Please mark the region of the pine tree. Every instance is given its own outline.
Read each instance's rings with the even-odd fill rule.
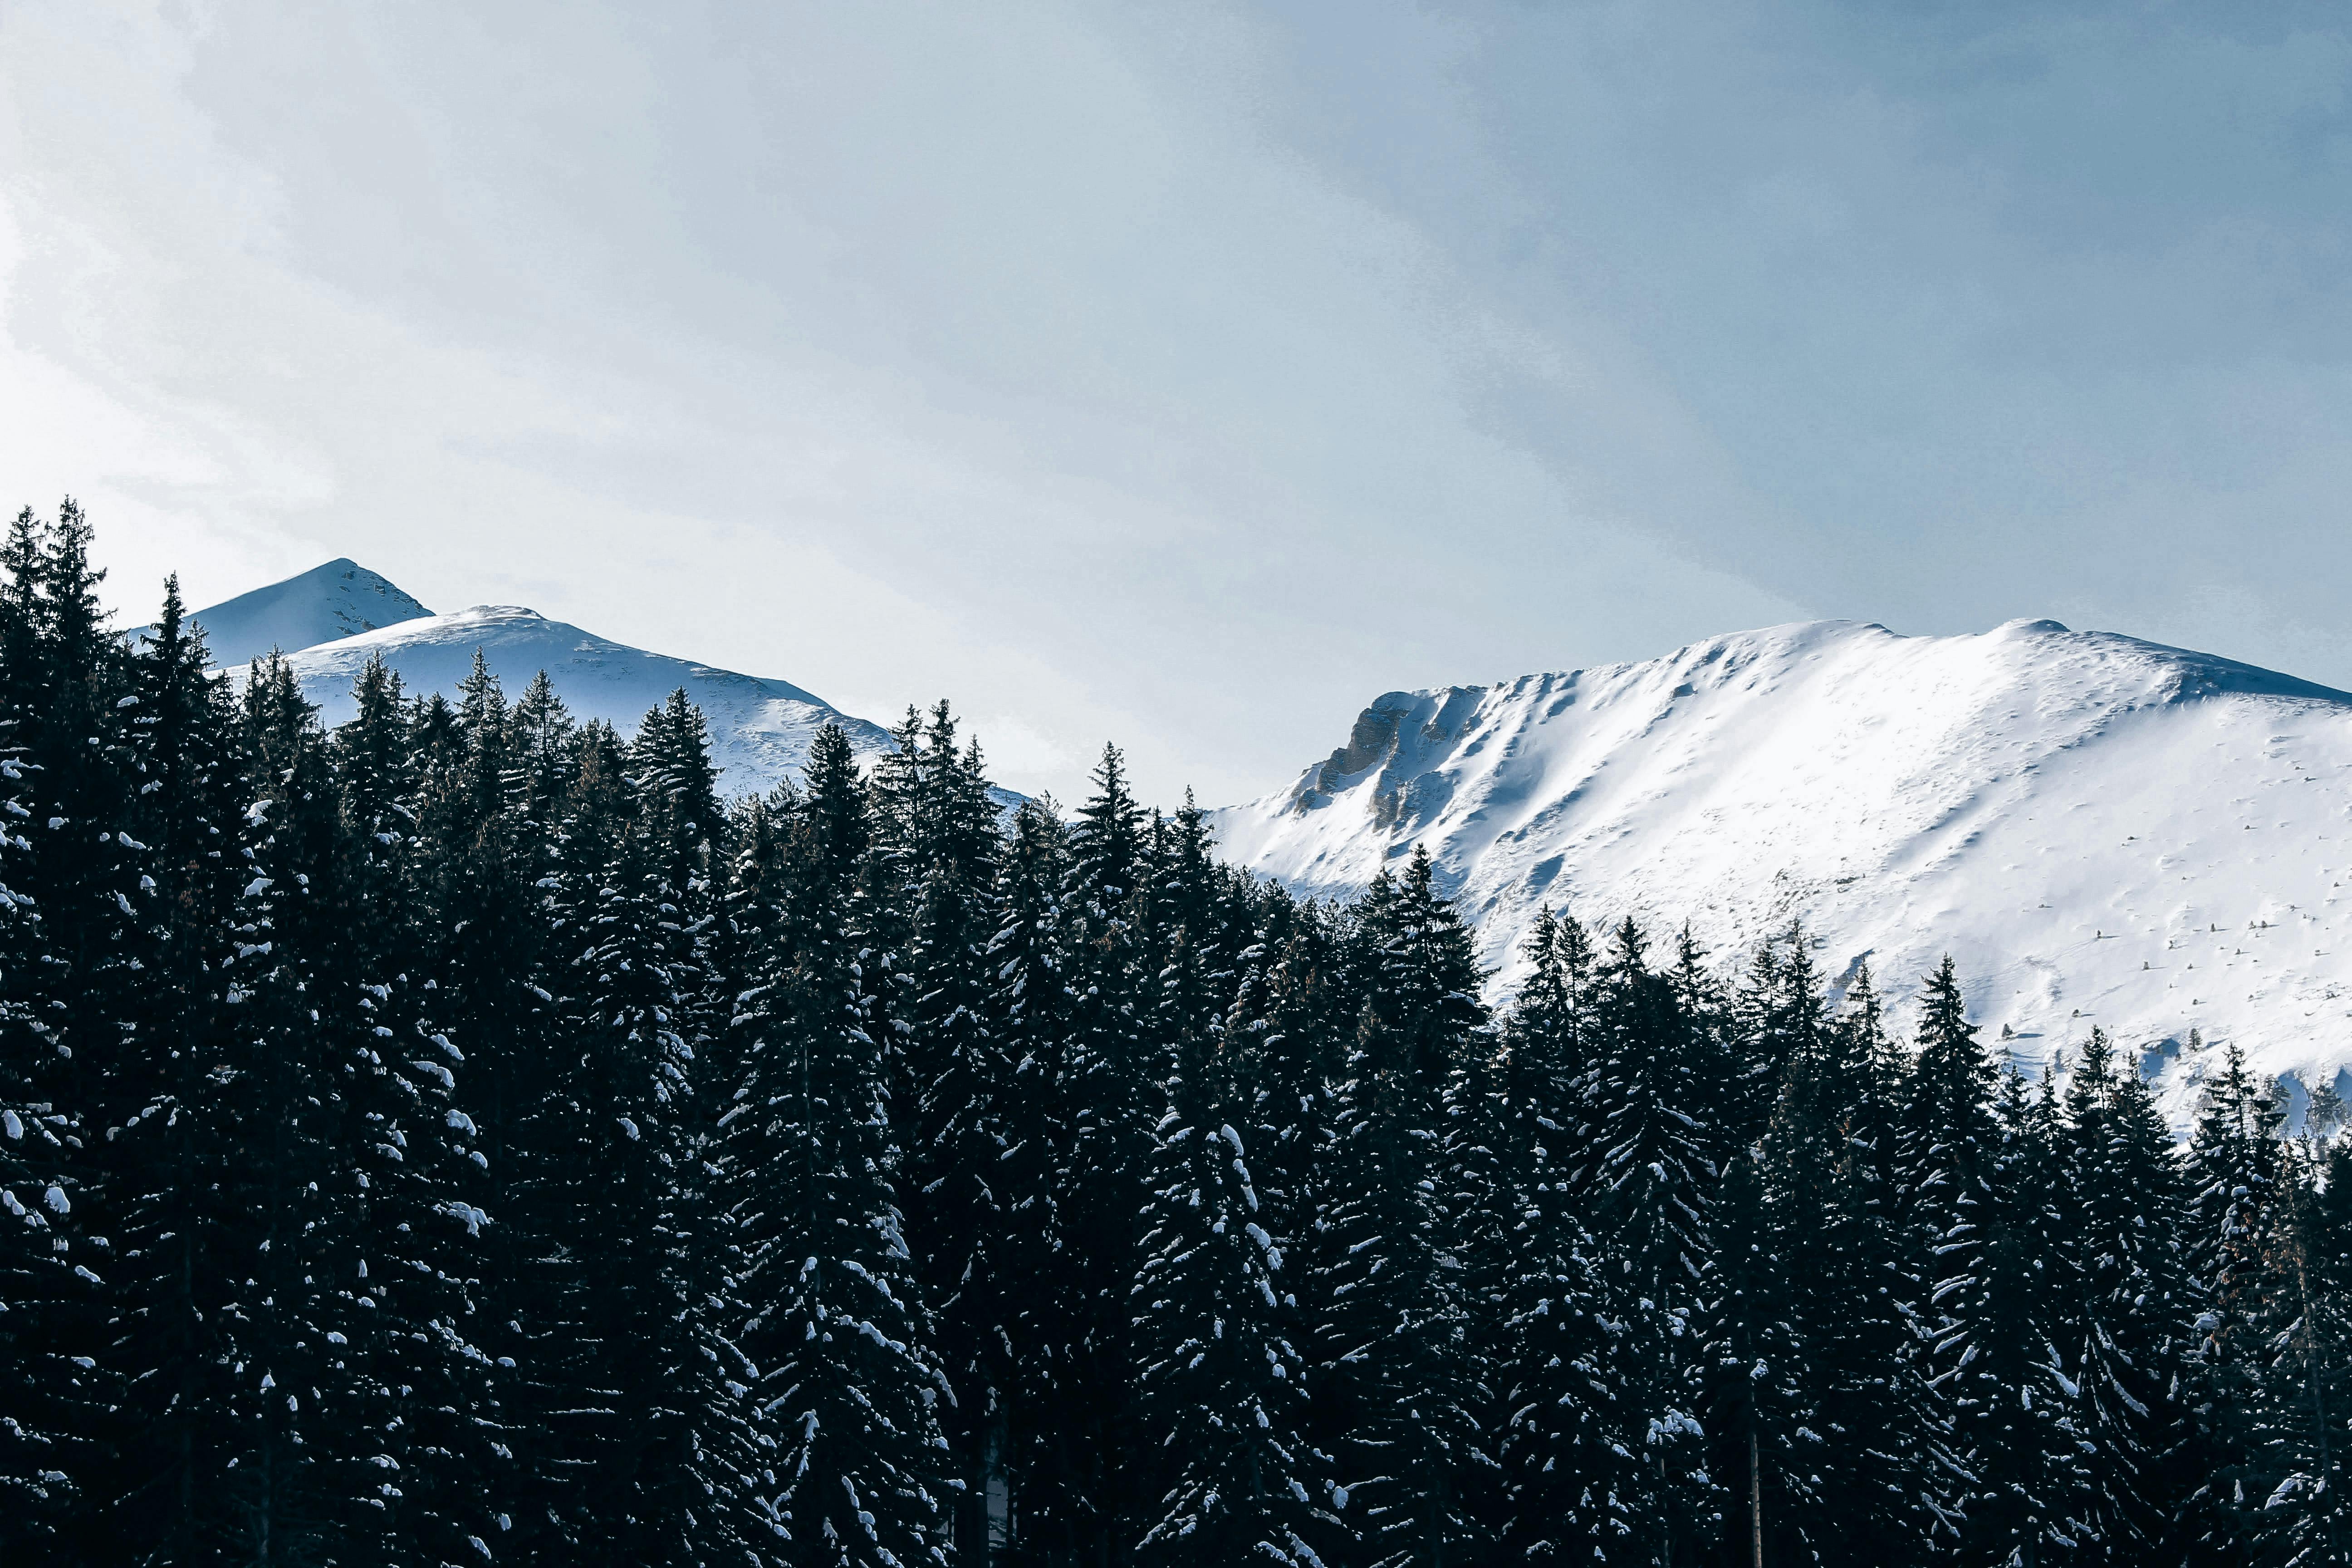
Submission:
[[[908,1111],[906,1202],[920,1293],[933,1313],[937,1345],[958,1395],[942,1415],[965,1487],[958,1500],[955,1537],[959,1552],[978,1558],[986,1551],[990,1484],[1002,1485],[1001,1405],[1015,1377],[1006,1325],[1012,1279],[999,1245],[1005,1227],[1003,1163],[1027,1130],[1005,1125],[1003,1102],[1012,1068],[990,1025],[987,945],[995,932],[996,813],[976,743],[958,751],[956,721],[944,701],[924,721],[910,710],[896,752],[877,764],[877,866],[883,895],[906,910],[904,960],[893,1026],[901,1048],[903,1090],[893,1098]]]
[[[1065,1348],[1075,1340],[1086,1304],[1065,1266],[1069,1246],[1060,1204],[1067,1185],[1065,1162],[1072,1142],[1071,990],[1062,972],[1066,946],[1061,928],[1062,893],[1067,879],[1066,834],[1048,808],[1029,801],[1016,810],[997,879],[997,928],[987,947],[989,1033],[1008,1066],[996,1110],[1010,1143],[1000,1157],[994,1186],[1004,1229],[997,1243],[1006,1286],[998,1316],[1008,1383],[990,1412],[999,1465],[982,1498],[988,1549],[1039,1556],[1072,1550],[1086,1515],[1086,1499],[1066,1442]]]
[[[2092,1497],[2089,1522],[2095,1542],[2083,1556],[2121,1563],[2146,1561],[2169,1533],[2166,1501],[2178,1478],[2168,1471],[2168,1458],[2182,1441],[2185,1416],[2176,1397],[2190,1306],[2187,1256],[2178,1229],[2186,1197],[2172,1140],[2140,1077],[2119,1068],[2105,1033],[2095,1027],[2068,1082],[2059,1175],[2066,1221],[2063,1235],[2074,1256],[2056,1263],[2079,1291],[2061,1347],[2079,1385]]]
[[[387,963],[411,977],[420,1015],[467,1056],[457,1094],[467,1160],[477,1167],[475,1204],[491,1218],[471,1243],[483,1256],[473,1341],[491,1360],[491,1391],[476,1413],[498,1505],[496,1549],[501,1555],[569,1551],[571,1467],[561,1448],[567,1411],[581,1406],[561,1377],[568,1258],[549,1214],[549,1166],[571,1131],[556,1089],[558,1072],[578,1055],[564,1030],[556,992],[567,988],[573,915],[560,900],[562,835],[581,790],[583,743],[574,740],[573,779],[562,800],[526,805],[514,799],[513,727],[495,683],[478,659],[461,711],[436,693],[403,707],[396,681],[362,670],[355,688],[357,717],[336,736],[348,812],[383,858],[377,875],[399,877],[410,920]],[[599,759],[616,774],[618,749],[606,729]],[[541,733],[562,731],[563,714],[541,712]]]
[[[2231,1561],[2249,1531],[2248,1506],[2259,1510],[2267,1494],[2258,1450],[2262,1402],[2273,1341],[2284,1326],[2274,1316],[2280,1300],[2276,1277],[2283,1152],[2275,1133],[2281,1120],[2263,1084],[2246,1069],[2241,1048],[2230,1046],[2222,1073],[2210,1084],[2189,1145],[2189,1258],[2200,1310],[2194,1321],[2189,1398],[2194,1425],[2192,1462],[2204,1483],[2187,1500],[2182,1532],[2193,1547],[2218,1561]]]
[[[697,1185],[703,1110],[694,1087],[709,1021],[708,842],[716,817],[698,721],[675,701],[646,715],[636,743],[623,756],[599,747],[576,788],[564,827],[555,896],[568,962],[558,974],[557,1005],[568,1022],[559,1064],[530,1142],[534,1169],[523,1210],[549,1257],[539,1271],[540,1310],[551,1317],[530,1372],[550,1406],[562,1529],[583,1561],[665,1562],[701,1529],[698,1425],[737,1370],[696,1344],[697,1309],[713,1279],[685,1208]]]
[[[1952,1465],[1927,1479],[1937,1494],[1927,1504],[1942,1526],[1962,1527],[1983,1486],[1979,1436],[1986,1404],[1963,1391],[1968,1364],[1983,1352],[1978,1336],[2002,1331],[1985,1306],[1984,1237],[1992,1222],[1990,1176],[2000,1142],[1992,1110],[1996,1071],[1968,1017],[1954,965],[1948,955],[1924,989],[1898,1140],[1898,1215],[1922,1260],[1926,1296],[1919,1307],[1926,1332],[1932,1338],[1930,1387],[1953,1413]]]
[[[2352,1153],[2308,1145],[2290,1154],[2273,1247],[2274,1331],[2254,1422],[2253,1451],[2264,1494],[2246,1530],[2255,1562],[2288,1564],[2340,1563],[2352,1546],[2352,1510],[2344,1500],[2347,1442],[2352,1434]]]
[[[1067,1551],[1093,1555],[1110,1551],[1136,1499],[1125,1458],[1136,1448],[1124,1425],[1132,1379],[1127,1295],[1135,1275],[1148,1158],[1153,1061],[1139,1009],[1150,973],[1143,885],[1150,870],[1146,814],[1129,792],[1121,754],[1108,747],[1093,775],[1097,788],[1069,829],[1067,868],[1057,917],[1068,1033],[1063,1063],[1070,1130],[1058,1171],[1055,1201],[1071,1308],[1064,1342],[1055,1345],[1059,1419],[1068,1437],[1055,1447],[1058,1473],[1047,1482]]]
[[[748,1317],[734,1341],[760,1371],[753,1395],[773,1441],[771,1555],[793,1564],[945,1562],[942,1473],[949,1468],[938,1408],[949,1387],[929,1347],[892,1176],[898,1159],[874,1025],[874,994],[889,956],[861,944],[859,889],[871,831],[863,790],[845,736],[828,725],[816,741],[794,838],[782,932],[771,958],[776,1021],[749,1046],[738,1098],[751,1108],[729,1124],[728,1194],[741,1258],[735,1288]]]
[[[1465,929],[1436,888],[1427,854],[1416,851],[1402,881],[1377,881],[1364,910],[1365,978],[1355,1040],[1338,1108],[1338,1201],[1329,1213],[1328,1275],[1318,1283],[1316,1402],[1354,1504],[1349,1512],[1367,1562],[1381,1564],[1450,1559],[1476,1549],[1476,1522],[1464,1504],[1462,1477],[1476,1460],[1485,1368],[1469,1340],[1456,1219],[1444,1189],[1444,1094],[1453,1072],[1470,1052],[1486,1048],[1480,975]]]
[[[1811,1401],[1817,1384],[1806,1363],[1794,1262],[1806,1239],[1817,1235],[1843,1141],[1843,1111],[1858,1083],[1844,1052],[1847,1037],[1832,1025],[1802,928],[1793,925],[1760,947],[1734,1014],[1730,1056],[1736,1065],[1727,1108],[1734,1124],[1717,1135],[1719,1177],[1712,1218],[1717,1248],[1707,1284],[1703,1354],[1712,1472],[1724,1497],[1724,1514],[1754,1559],[1795,1560],[1814,1556],[1826,1531],[1819,1514],[1821,1471],[1837,1461],[1816,1426],[1823,1417]]]
[[[1648,968],[1644,937],[1629,919],[1604,962],[1593,1013],[1595,1067],[1580,1111],[1579,1163],[1567,1177],[1584,1209],[1599,1254],[1600,1311],[1614,1329],[1616,1402],[1607,1439],[1630,1460],[1615,1489],[1617,1510],[1632,1529],[1620,1561],[1667,1563],[1692,1543],[1693,1527],[1707,1510],[1696,1366],[1705,1264],[1710,1248],[1710,1191],[1718,1173],[1706,1150],[1712,1131],[1695,1111],[1705,1104],[1703,1072],[1712,1057],[1687,947],[1676,973]]]
[[[1623,1371],[1615,1357],[1621,1322],[1606,1317],[1595,1246],[1568,1176],[1591,1152],[1581,1135],[1584,1110],[1594,1089],[1594,957],[1580,926],[1543,910],[1525,945],[1531,970],[1502,1026],[1507,1072],[1503,1163],[1510,1180],[1491,1271],[1499,1276],[1497,1311],[1507,1349],[1496,1384],[1503,1510],[1500,1545],[1506,1559],[1541,1561],[1581,1558],[1588,1540],[1596,1561],[1639,1559],[1647,1544],[1637,1533],[1632,1500],[1647,1485],[1637,1460],[1622,1441]]]
[[[70,937],[79,910],[70,873],[54,866],[74,816],[88,834],[90,808],[67,795],[73,772],[55,767],[57,689],[86,679],[59,633],[53,584],[75,592],[75,578],[57,573],[59,554],[70,564],[71,537],[52,543],[28,508],[18,513],[0,558],[8,580],[0,589],[0,1369],[13,1394],[0,1423],[0,1556],[58,1550],[57,1528],[106,1492],[100,1446],[120,1386],[85,1353],[104,1341],[103,1282],[91,1263],[108,1264],[105,1237],[84,1230],[100,1196],[85,1134],[102,1116],[89,1073],[75,1062],[69,1010],[79,999],[52,935]],[[44,896],[63,918],[52,926]]]
[[[1865,969],[1848,989],[1846,1010],[1814,1047],[1793,1058],[1767,1145],[1783,1229],[1811,1238],[1791,1252],[1803,1260],[1804,1286],[1796,1303],[1813,1430],[1822,1439],[1807,1476],[1819,1475],[1805,1516],[1809,1548],[1822,1562],[1863,1565],[1919,1559],[1936,1531],[1937,1487],[1952,1476],[1948,1415],[1927,1386],[1920,1308],[1927,1297],[1924,1248],[1916,1247],[1898,1210],[1900,1095],[1907,1065],[1885,1034],[1877,996]]]
[[[1269,1217],[1254,1184],[1238,1123],[1248,1125],[1251,1040],[1202,1013],[1214,945],[1205,952],[1181,929],[1161,977],[1164,1026],[1175,1031],[1173,1070],[1165,1082],[1170,1105],[1157,1124],[1142,1259],[1133,1293],[1139,1366],[1137,1424],[1160,1437],[1157,1469],[1166,1484],[1138,1541],[1138,1557],[1153,1563],[1219,1564],[1263,1556],[1286,1565],[1320,1563],[1310,1542],[1338,1522],[1324,1503],[1332,1484],[1329,1459],[1306,1439],[1304,1368],[1277,1284],[1284,1281],[1282,1249],[1260,1219]]]
[[[132,662],[131,742],[125,770],[140,808],[132,839],[144,855],[121,1010],[130,1027],[110,1057],[103,1134],[120,1260],[111,1274],[104,1362],[122,1377],[128,1397],[106,1434],[116,1445],[100,1506],[81,1520],[83,1550],[92,1557],[185,1559],[210,1548],[226,1461],[235,1454],[226,1278],[228,1248],[215,1243],[226,1218],[218,1175],[239,1158],[236,1124],[217,1102],[221,1017],[230,911],[243,884],[235,837],[241,822],[234,722],[225,683],[207,679],[202,635],[184,623],[175,584],[167,589],[163,618]]]
[[[2053,1074],[2046,1072],[2037,1094],[2014,1069],[2005,1076],[1999,1109],[2000,1142],[1987,1173],[1987,1201],[1979,1207],[1983,1238],[1975,1258],[1972,1292],[1976,1310],[1948,1385],[1974,1483],[1963,1538],[1963,1556],[1979,1563],[2033,1564],[2095,1544],[2083,1454],[2080,1384],[2068,1374],[2058,1343],[2063,1332],[2061,1305],[2079,1296],[2066,1216],[2061,1210],[2060,1129]]]

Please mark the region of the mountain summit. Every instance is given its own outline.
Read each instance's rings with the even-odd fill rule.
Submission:
[[[224,666],[244,665],[275,648],[289,652],[433,615],[430,610],[386,579],[348,559],[340,558],[293,577],[259,588],[195,613],[188,617],[204,629],[214,661]]]
[[[343,559],[192,615],[206,630],[215,661],[242,680],[249,663],[275,648],[285,652],[309,698],[330,727],[352,716],[352,683],[371,657],[381,656],[411,694],[456,693],[478,650],[511,700],[543,668],[576,720],[603,720],[628,737],[646,712],[681,687],[704,713],[722,789],[732,794],[761,793],[800,772],[816,731],[827,721],[841,724],[859,755],[868,758],[894,747],[887,731],[790,683],[748,676],[620,644],[520,605],[484,605],[436,616],[382,576]]]
[[[1606,928],[1630,914],[1654,925],[1687,920],[1717,955],[1748,949],[1769,930],[1801,918],[1828,973],[1846,981],[1866,962],[1884,993],[1900,998],[1949,950],[1980,1024],[2029,1061],[2074,1046],[2096,1024],[2135,1049],[2177,1116],[2187,1110],[2218,1043],[2238,1041],[2259,1068],[2312,1086],[2352,1065],[2352,915],[2341,883],[2352,867],[2352,695],[2226,659],[2035,619],[1963,637],[1909,637],[1843,620],[1785,626],[1716,638],[1652,661],[1381,696],[1360,714],[1347,742],[1278,793],[1213,816],[1224,854],[1306,892],[1349,893],[1421,843],[1481,931],[1485,957],[1508,989],[1525,927],[1545,903]]]

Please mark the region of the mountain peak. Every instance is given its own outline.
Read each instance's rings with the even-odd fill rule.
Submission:
[[[310,570],[192,614],[188,619],[204,629],[214,663],[222,667],[245,664],[274,649],[289,652],[431,616],[432,611],[387,579],[347,558],[340,557]]]
[[[1359,716],[1347,742],[1276,793],[1211,816],[1225,854],[1305,893],[1349,894],[1415,844],[1425,847],[1508,989],[1526,924],[1547,904],[1603,929],[1629,914],[1651,924],[1687,920],[1725,957],[1801,918],[1833,975],[1864,957],[1890,998],[1906,995],[1948,951],[1959,964],[1979,1022],[2029,1042],[2035,1059],[2103,1025],[2122,1044],[2158,1050],[2168,1106],[2184,1115],[2203,1066],[2179,1058],[2189,1035],[2244,1045],[2258,1068],[2315,1085],[2352,1064],[2351,933],[2351,837],[2342,791],[2352,780],[2352,695],[2235,661],[2122,636],[2027,619],[1967,637],[1907,637],[1854,621],[1801,623],[1718,637],[1646,661],[1381,696]]]

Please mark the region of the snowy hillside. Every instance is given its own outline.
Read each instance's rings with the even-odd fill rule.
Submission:
[[[432,612],[387,580],[347,559],[338,559],[287,580],[257,589],[190,616],[204,629],[214,659],[223,665],[242,665],[275,648],[290,651],[430,616]]]
[[[877,724],[840,712],[809,692],[782,681],[758,679],[622,645],[520,606],[484,605],[433,616],[387,581],[348,562],[339,562],[195,615],[209,629],[226,626],[241,635],[213,640],[216,654],[226,644],[248,661],[276,647],[287,649],[307,693],[331,726],[351,717],[352,680],[372,655],[380,653],[412,694],[457,691],[478,647],[510,700],[542,668],[576,718],[606,720],[627,737],[646,711],[682,686],[705,714],[724,792],[758,793],[799,772],[816,732],[827,721],[842,724],[861,757],[891,749],[888,734]],[[407,607],[408,615],[353,636],[336,629],[313,646],[294,642],[295,631],[377,605]]]
[[[2263,1071],[2352,1087],[2352,905],[2342,886],[2352,855],[2352,696],[2206,655],[2031,620],[1969,637],[1908,637],[1850,621],[1787,626],[1721,637],[1649,662],[1379,698],[1343,745],[1286,789],[1214,816],[1225,854],[1305,891],[1352,892],[1423,842],[1473,919],[1507,990],[1524,924],[1546,902],[1602,925],[1631,912],[1658,923],[1688,918],[1718,956],[1749,947],[1769,928],[1802,917],[1832,978],[1866,959],[1883,992],[1901,999],[1947,949],[1958,962],[1978,1020],[2029,1061],[2080,1039],[2095,1023],[2140,1050],[2175,1116],[2184,1114],[2221,1042],[2238,1040]],[[2194,1026],[2208,1045],[2202,1058],[2186,1046]]]

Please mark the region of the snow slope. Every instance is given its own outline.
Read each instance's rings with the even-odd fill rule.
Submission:
[[[842,724],[861,758],[894,749],[882,727],[839,711],[807,691],[782,681],[751,677],[619,644],[520,606],[479,605],[459,612],[415,619],[302,648],[289,656],[307,695],[331,727],[352,716],[352,681],[372,656],[381,654],[412,695],[434,691],[455,694],[478,649],[511,700],[538,671],[544,668],[576,720],[604,719],[627,738],[648,710],[682,687],[705,715],[724,793],[761,793],[801,770],[817,731],[827,721]],[[246,670],[231,671],[241,683]]]
[[[1546,902],[1601,926],[1632,913],[1661,928],[1689,919],[1705,945],[1727,957],[1801,917],[1827,974],[1843,979],[1864,960],[1889,998],[1906,999],[1944,952],[1953,954],[1979,1023],[2029,1062],[2081,1039],[2095,1023],[2137,1048],[2175,1117],[2185,1116],[2222,1042],[2241,1042],[2261,1070],[2352,1092],[2352,696],[2217,658],[2038,620],[1975,636],[1924,638],[1844,621],[1785,626],[1716,638],[1653,661],[1381,697],[1361,714],[1348,742],[1283,791],[1213,816],[1224,854],[1307,892],[1350,893],[1422,843],[1474,920],[1502,992],[1514,983],[1520,933]]]
[[[294,577],[253,591],[190,616],[204,629],[214,661],[224,666],[243,665],[276,648],[289,651],[431,616],[428,609],[384,578],[348,559],[337,559]]]

